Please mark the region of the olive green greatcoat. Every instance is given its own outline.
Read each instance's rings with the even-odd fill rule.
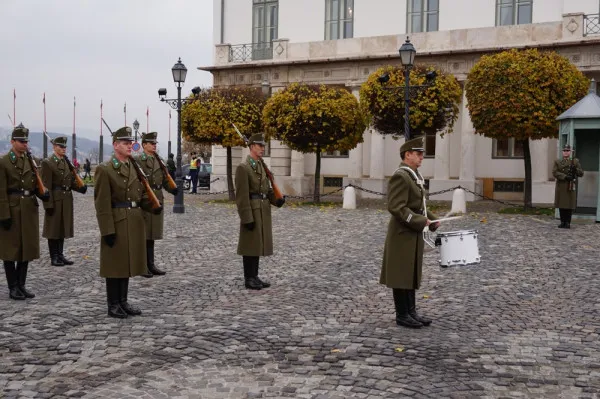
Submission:
[[[380,282],[390,288],[405,289],[418,289],[421,283],[424,242],[422,233],[428,219],[432,220],[436,217],[428,211],[426,218],[423,214],[423,198],[427,192],[417,184],[410,172],[399,168],[390,179],[388,187],[388,210],[391,214],[385,243],[381,273]],[[403,162],[400,166],[407,166]]]
[[[19,157],[11,150],[0,158],[0,220],[11,219],[13,223],[8,231],[0,226],[0,259],[8,261],[31,261],[40,257],[39,234],[39,206],[35,196],[24,196],[17,194],[9,194],[8,190],[26,190],[33,191],[35,187],[35,176],[28,160],[25,156]]]
[[[75,179],[64,158],[61,158],[54,154],[43,160],[41,164],[42,178],[44,185],[50,192],[50,197],[49,201],[43,203],[44,209],[54,209],[53,215],[44,215],[43,237],[49,239],[57,239],[72,238],[74,234],[73,197],[71,190],[77,189]]]
[[[275,197],[269,181],[261,162],[253,160],[250,156],[236,168],[235,179],[237,211],[240,217],[240,229],[237,253],[244,256],[268,256],[273,254],[273,246],[271,205],[275,205]],[[268,199],[250,199],[250,194],[266,194]],[[255,226],[252,231],[247,229],[244,224],[255,222]]]
[[[154,156],[144,153],[137,158],[139,164],[148,178],[149,183],[160,203],[164,205],[164,197],[162,189],[168,190],[168,183],[158,162]],[[156,215],[151,212],[145,211],[143,214],[145,223],[146,239],[149,240],[159,240],[163,238],[164,214],[161,212],[160,214]],[[147,199],[146,194],[144,189],[143,195],[145,199]]]
[[[552,173],[556,180],[555,191],[555,199],[554,204],[555,208],[568,209],[576,209],[576,204],[577,200],[576,196],[577,190],[569,191],[569,183],[566,179],[570,173],[571,167],[571,159],[562,159],[560,160],[555,160]],[[578,177],[582,177],[584,173],[578,160],[576,157],[573,161],[573,166],[575,170],[575,174],[574,178]]]
[[[100,258],[100,276],[110,278],[126,278],[144,274],[146,270],[146,251],[145,226],[142,208],[112,208],[113,203],[134,201],[146,206],[142,201],[143,186],[139,180],[133,166],[130,162],[124,163],[119,162],[114,155],[110,161],[101,164],[96,168],[94,194],[96,213],[101,236],[116,234],[115,244],[111,249],[101,237]]]

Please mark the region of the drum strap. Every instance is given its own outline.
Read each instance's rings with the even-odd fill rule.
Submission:
[[[402,166],[398,169],[402,169],[408,171],[415,181],[421,188],[423,196],[423,214],[426,218],[427,216],[426,199],[424,193],[424,180],[422,176],[418,171],[418,169],[416,172],[409,167],[405,166]]]
[[[425,190],[424,185],[424,180],[421,174],[417,170],[416,172],[409,167],[405,166],[402,166],[398,169],[403,169],[409,172],[409,173],[417,184],[421,187],[422,196],[423,204],[423,215],[427,218],[427,211],[426,200],[424,190]],[[423,236],[424,242],[428,244],[430,250],[435,248],[435,244],[431,238],[428,226],[426,226],[423,232]],[[424,249],[427,250],[427,247]]]

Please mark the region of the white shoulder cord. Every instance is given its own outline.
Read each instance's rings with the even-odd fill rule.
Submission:
[[[416,172],[409,167],[405,166],[402,166],[398,169],[403,169],[409,171],[412,175],[416,181],[416,182],[424,191],[424,180],[420,173],[418,171]],[[423,214],[426,218],[427,216],[427,211],[426,204],[425,193],[423,193]]]
[[[423,214],[427,219],[426,197],[424,191],[424,180],[420,173],[413,171],[410,167],[402,166],[398,169],[403,169],[408,171],[414,178],[423,191]],[[425,244],[426,242],[431,249],[435,248],[435,242],[431,239],[429,229],[426,225],[422,233]]]

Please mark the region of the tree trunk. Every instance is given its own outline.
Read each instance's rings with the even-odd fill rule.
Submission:
[[[321,153],[320,146],[317,146],[316,155],[316,166],[315,173],[314,188],[314,192],[313,199],[315,203],[319,203],[320,201],[320,180],[321,158]]]
[[[531,157],[529,141],[530,140],[526,139],[523,142],[524,159],[525,173],[524,198],[524,209],[527,210],[532,208],[532,180]]]
[[[235,199],[235,193],[232,174],[232,148],[229,146],[227,146],[227,164],[226,168],[227,178],[227,184],[228,190],[229,200],[234,201]]]

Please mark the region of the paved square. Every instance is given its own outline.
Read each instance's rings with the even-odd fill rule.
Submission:
[[[381,257],[389,215],[385,210],[370,207],[352,211],[327,207],[291,206],[273,210],[275,255],[261,260],[261,275],[274,283],[271,288],[257,292],[243,289],[241,258],[236,253],[238,217],[232,204],[200,202],[200,196],[186,196],[186,214],[174,216],[167,206],[165,225],[166,239],[156,243],[157,266],[169,273],[165,277],[135,278],[130,285],[130,301],[143,309],[143,316],[120,320],[106,317],[104,280],[98,276],[99,237],[91,193],[76,196],[76,238],[66,241],[67,253],[77,264],[60,268],[50,266],[46,242],[42,241],[42,258],[31,265],[28,286],[38,297],[25,301],[10,301],[4,282],[0,291],[0,397],[171,398],[405,398],[477,397],[592,398],[600,396],[600,249],[600,225],[575,223],[570,231],[555,228],[558,222],[547,217],[510,216],[493,213],[470,214],[443,227],[441,231],[478,229],[481,265],[441,268],[437,265],[438,250],[425,255],[424,286],[418,293],[419,310],[434,319],[432,326],[415,331],[395,326],[391,290],[378,284]]]

